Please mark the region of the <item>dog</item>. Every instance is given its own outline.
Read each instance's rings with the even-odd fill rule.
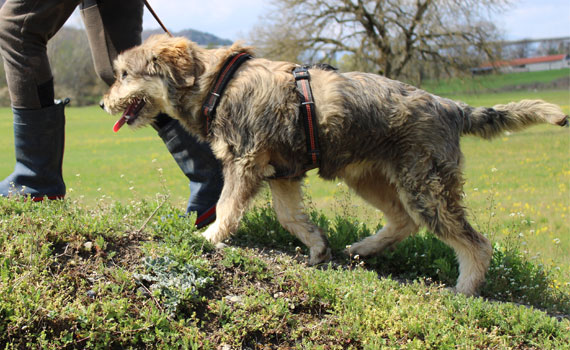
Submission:
[[[316,66],[308,71],[315,104],[321,158],[318,175],[326,180],[341,179],[360,196],[384,213],[387,224],[375,234],[349,246],[347,253],[363,257],[373,255],[426,227],[453,249],[458,259],[460,272],[455,291],[473,296],[484,281],[492,253],[491,242],[468,223],[462,200],[464,180],[462,174],[463,157],[459,143],[461,135],[474,135],[489,139],[508,131],[519,130],[532,124],[543,123],[565,126],[568,119],[558,106],[538,100],[528,100],[485,108],[476,108],[428,93],[410,85],[373,74],[359,72],[341,73]],[[239,44],[217,49],[205,49],[186,39],[158,35],[149,38],[141,45],[121,53],[114,63],[116,81],[103,98],[104,109],[111,114],[123,113],[119,125],[125,122],[134,128],[150,124],[159,113],[165,113],[176,119],[192,134],[208,142],[223,168],[224,186],[217,205],[217,219],[202,235],[213,243],[221,242],[235,232],[247,205],[265,180],[269,182],[276,216],[283,227],[301,240],[310,250],[309,264],[318,264],[328,260],[331,254],[324,231],[312,223],[303,210],[301,183],[302,176],[284,179],[271,179],[278,169],[288,169],[294,174],[302,173],[306,160],[307,149],[299,97],[292,72],[297,64],[253,58],[241,65],[220,97],[215,117],[207,127],[201,109],[225,61],[239,53],[253,54],[252,49]]]

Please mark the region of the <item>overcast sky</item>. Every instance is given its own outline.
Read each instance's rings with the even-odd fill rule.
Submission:
[[[259,18],[272,9],[270,0],[239,0],[148,0],[155,10],[170,30],[194,29],[210,33],[222,38],[233,40],[244,39],[254,25],[258,22]],[[554,37],[570,36],[570,0],[517,0],[511,9],[497,20],[497,25],[505,31],[506,38],[512,40],[527,38],[536,39]],[[145,29],[157,28],[159,27],[150,14],[146,12],[144,20]],[[77,24],[80,20],[76,14],[71,21]]]

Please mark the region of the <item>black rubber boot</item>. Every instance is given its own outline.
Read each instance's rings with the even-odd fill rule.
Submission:
[[[16,163],[14,172],[0,183],[0,196],[8,197],[17,196],[29,196],[35,201],[46,199],[62,199],[65,195],[66,189],[62,174],[62,165],[64,149],[65,127],[64,107],[69,102],[69,98],[64,101],[58,101],[52,106],[35,110],[13,109],[14,119],[14,138]]]
[[[196,227],[202,228],[215,220],[216,214],[215,208],[223,186],[223,177],[220,163],[213,154],[209,146],[205,143],[199,142],[195,137],[191,135],[181,126],[179,122],[165,115],[162,115],[157,118],[157,123],[155,127],[158,131],[159,135],[180,168],[190,181],[190,196],[186,213],[197,212]]]

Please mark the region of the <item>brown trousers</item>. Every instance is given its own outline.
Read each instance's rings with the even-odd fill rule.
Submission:
[[[96,72],[108,85],[112,84],[114,77],[112,63],[118,53],[141,43],[143,0],[87,0],[83,2],[79,0],[7,0],[0,10],[0,53],[3,57],[7,81],[13,107],[21,109],[38,109],[53,100],[53,78],[46,50],[47,43],[63,25],[78,5],[82,3],[81,11],[91,49]]]

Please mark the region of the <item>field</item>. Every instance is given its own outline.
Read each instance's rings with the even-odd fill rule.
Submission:
[[[450,293],[440,284],[453,285],[458,271],[451,251],[425,232],[402,243],[395,251],[367,261],[346,258],[342,253],[344,246],[382,223],[382,215],[351,194],[343,183],[322,181],[312,171],[305,182],[312,215],[328,231],[335,258],[332,265],[318,269],[304,266],[304,249],[279,226],[267,205],[267,191],[261,193],[231,245],[237,247],[216,251],[192,231],[192,219],[181,216],[189,191],[187,182],[153,129],[111,131],[114,119],[95,107],[67,108],[67,130],[64,174],[69,193],[65,202],[40,204],[0,200],[0,348],[138,348],[148,346],[156,348],[346,349],[409,348],[569,348],[570,311],[570,130],[542,125],[487,141],[468,136],[461,141],[466,160],[465,199],[473,224],[494,241],[494,259],[481,298],[467,298]],[[527,98],[541,98],[560,105],[569,114],[570,91],[544,91],[477,94],[456,94],[451,97],[475,105],[489,105]],[[14,165],[10,109],[0,109],[0,178],[10,174]]]
[[[526,90],[535,91],[554,89],[552,86],[544,89],[544,85],[552,84],[552,82],[563,79],[568,79],[570,75],[570,68],[557,70],[530,72],[525,72],[506,74],[500,74],[476,76],[468,78],[453,78],[443,81],[430,80],[425,82],[421,87],[424,89],[438,95],[450,97],[463,94],[484,94],[507,91]]]

